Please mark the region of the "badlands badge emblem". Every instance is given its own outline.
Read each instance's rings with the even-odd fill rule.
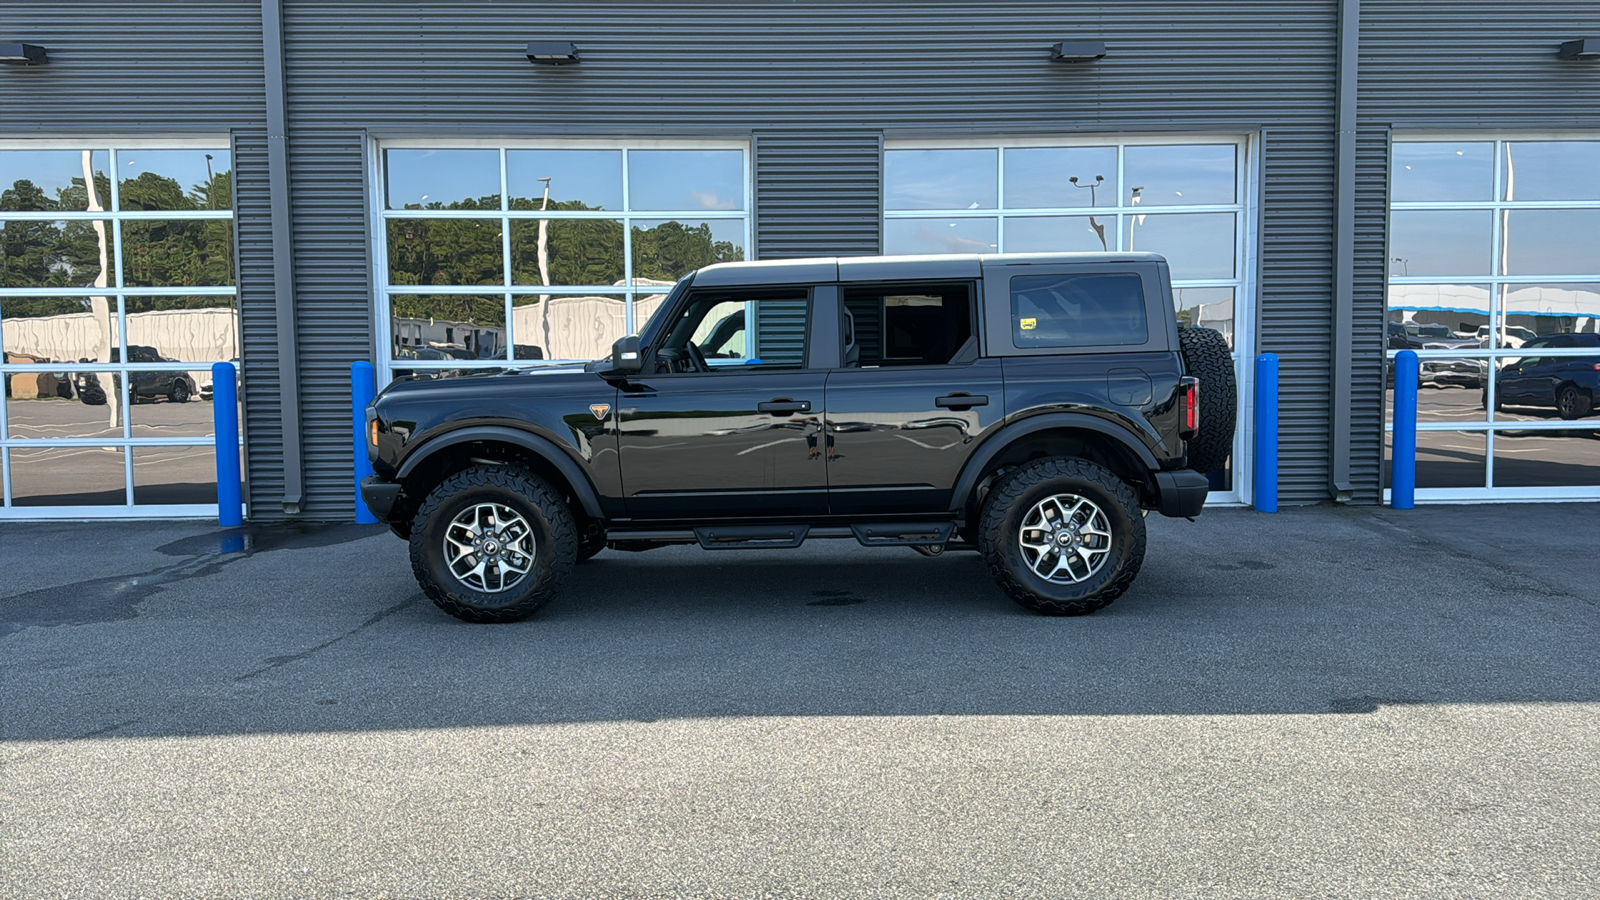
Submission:
[[[589,409],[597,420],[604,420],[610,409],[610,404],[590,404]]]

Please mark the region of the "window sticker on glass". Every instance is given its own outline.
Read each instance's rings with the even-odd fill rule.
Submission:
[[[1023,330],[1034,330],[1037,326],[1037,318],[1033,317],[1027,317],[1020,320],[1020,328]]]

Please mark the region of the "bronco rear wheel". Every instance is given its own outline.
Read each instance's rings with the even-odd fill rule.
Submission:
[[[1046,615],[1082,615],[1103,608],[1124,592],[1137,576],[1145,552],[1146,531],[1134,491],[1109,470],[1085,460],[1055,457],[1035,460],[1009,473],[988,493],[981,518],[979,547],[992,574],[1006,594],[1024,607]]]
[[[557,592],[576,562],[578,542],[570,510],[545,482],[523,469],[503,466],[474,466],[448,477],[429,494],[411,523],[409,542],[412,569],[424,591],[440,609],[462,620],[480,623],[508,622],[524,618],[546,604]]]

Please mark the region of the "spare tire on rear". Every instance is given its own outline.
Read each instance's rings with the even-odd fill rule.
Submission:
[[[1200,385],[1200,413],[1198,433],[1187,445],[1188,467],[1205,474],[1223,468],[1232,451],[1236,421],[1237,401],[1237,388],[1231,352],[1223,335],[1216,330],[1189,326],[1179,330],[1180,347],[1189,374],[1197,378]]]

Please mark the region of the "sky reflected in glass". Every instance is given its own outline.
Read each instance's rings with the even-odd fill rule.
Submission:
[[[386,199],[388,209],[500,209],[499,151],[489,149],[391,149],[385,151]]]
[[[1225,279],[1234,277],[1235,241],[1233,213],[1194,213],[1186,214],[1131,215],[1126,217],[1126,249],[1159,253],[1168,260],[1173,279]]]
[[[918,150],[892,150],[884,154],[884,203],[886,209],[897,210],[927,209],[995,209],[998,201],[998,154],[996,149]]]
[[[1493,195],[1493,174],[1494,144],[1489,142],[1398,142],[1393,145],[1392,202],[1446,201],[1489,201]]]
[[[744,193],[743,153],[736,150],[635,150],[629,152],[629,205],[632,210],[741,210],[745,208]]]
[[[998,252],[997,218],[962,218],[958,219],[889,219],[884,222],[883,244],[885,255],[934,254],[981,254]]]
[[[1004,205],[1008,208],[1062,208],[1115,206],[1117,199],[1117,167],[1115,147],[1084,147],[1080,148],[1009,148],[1004,151],[1005,188]]]
[[[1006,252],[1104,252],[1116,242],[1116,223],[1115,214],[1090,218],[1086,216],[1031,217],[1007,218],[1004,223]]]
[[[1230,204],[1236,203],[1237,147],[1231,145],[1190,145],[1130,146],[1125,149],[1124,167],[1127,183],[1123,191],[1125,202],[1131,203],[1137,198],[1140,205],[1151,206]]]
[[[1488,210],[1460,210],[1438,211],[1396,210],[1391,212],[1390,255],[1390,276],[1485,275],[1491,274],[1493,212]]]
[[[81,183],[83,176],[84,151],[74,150],[52,150],[36,151],[0,150],[0,194],[9,194],[0,198],[0,210],[35,209],[37,204],[21,202],[22,198],[14,190],[18,181],[30,181],[57,210],[84,211],[89,208],[84,192],[71,190],[75,178]],[[90,166],[97,176],[105,177],[110,155],[104,151],[90,151]],[[98,197],[99,208],[110,209],[111,203],[108,186],[106,192]]]
[[[621,210],[623,206],[622,189],[622,152],[618,150],[507,150],[507,177],[512,209],[540,209],[544,199],[545,182],[540,179],[548,178],[550,208],[592,210]]]
[[[207,187],[215,177],[231,171],[231,154],[225,150],[175,150],[141,149],[118,151],[120,208],[125,209],[231,209],[231,192],[220,184],[214,194],[208,196]],[[166,180],[176,183],[176,194],[164,189]]]
[[[1572,209],[1538,210],[1513,210],[1506,214],[1502,250],[1507,274],[1524,276],[1592,274],[1600,270],[1600,209]]]
[[[1519,201],[1550,200],[1600,200],[1600,141],[1552,141],[1548,142],[1510,142],[1506,144],[1503,168],[1503,199]]]

